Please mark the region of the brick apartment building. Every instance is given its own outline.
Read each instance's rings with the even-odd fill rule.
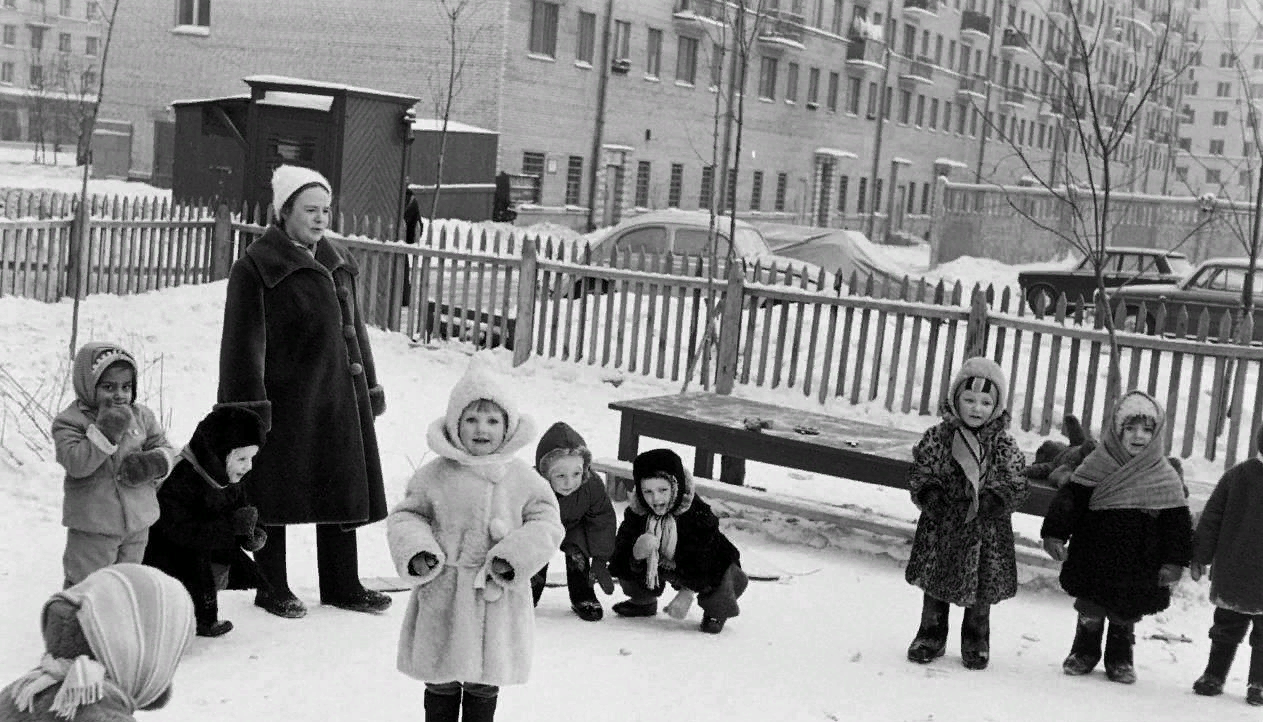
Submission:
[[[924,215],[932,206],[934,181],[941,173],[971,179],[980,157],[986,178],[1011,183],[1025,172],[1004,143],[986,134],[988,117],[1036,159],[1053,147],[1050,126],[1057,118],[1046,75],[1057,70],[1041,60],[1071,11],[1093,24],[1114,24],[1114,11],[1132,13],[1145,2],[1082,0],[1074,11],[1062,0],[763,0],[767,11],[750,51],[739,175],[730,199],[740,211],[782,211],[819,225],[834,225],[869,208]],[[735,3],[710,0],[479,0],[460,23],[463,35],[475,35],[452,117],[500,133],[498,168],[541,176],[540,204],[586,206],[589,202],[588,172],[593,159],[598,88],[603,71],[608,73],[603,136],[595,192],[598,219],[613,220],[628,206],[696,208],[718,185],[711,167],[717,80],[723,76],[719,50],[733,25]],[[236,0],[153,0],[130,0],[120,8],[103,117],[130,121],[134,128],[133,173],[152,173],[155,124],[169,123],[172,100],[241,93],[246,75],[275,74],[352,84],[423,97],[417,114],[431,115],[446,66],[445,24],[436,2],[284,0],[265,4]],[[608,67],[601,63],[606,6],[613,6]],[[880,152],[877,147],[878,110],[886,107]],[[1170,155],[1147,150],[1159,164]],[[1125,55],[1122,45],[1100,51]]]

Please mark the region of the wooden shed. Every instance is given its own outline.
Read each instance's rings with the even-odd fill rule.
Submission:
[[[449,120],[437,217],[480,221],[492,218],[498,146],[498,132]],[[417,196],[422,217],[430,217],[437,175],[437,162],[442,144],[442,120],[425,118],[416,120],[412,125],[413,137],[410,165],[410,189]]]
[[[244,135],[250,95],[244,94],[222,98],[178,101],[171,103],[175,113],[174,152],[172,156],[171,183],[173,198],[176,202],[208,202],[217,199],[238,207],[242,199],[247,142]]]

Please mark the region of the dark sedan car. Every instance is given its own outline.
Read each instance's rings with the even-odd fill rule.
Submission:
[[[1118,289],[1112,295],[1112,303],[1116,306],[1120,301],[1125,303],[1129,320],[1138,328],[1149,333],[1176,334],[1181,309],[1187,312],[1186,336],[1195,336],[1202,311],[1208,312],[1210,336],[1216,336],[1224,316],[1243,307],[1242,295],[1246,276],[1249,271],[1249,260],[1245,258],[1220,258],[1204,261],[1180,284],[1148,285]],[[1263,308],[1263,279],[1256,273],[1253,289],[1254,305],[1254,341],[1263,341],[1263,316],[1258,309]],[[1165,320],[1160,329],[1158,322],[1158,307],[1165,304]],[[1139,317],[1141,302],[1145,304],[1145,319]]]
[[[1110,247],[1105,249],[1105,261],[1103,269],[1104,286],[1108,289],[1154,284],[1174,284],[1183,279],[1191,269],[1185,253],[1150,248]],[[1042,301],[1045,313],[1053,313],[1060,295],[1065,294],[1068,310],[1075,311],[1080,299],[1089,300],[1096,296],[1096,282],[1093,268],[1089,258],[1084,258],[1075,268],[1066,270],[1036,271],[1021,272],[1018,277],[1019,285],[1031,310],[1035,312]]]

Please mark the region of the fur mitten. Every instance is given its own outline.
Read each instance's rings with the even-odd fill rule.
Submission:
[[[985,490],[979,494],[978,505],[978,516],[983,517],[995,517],[1000,515],[1004,510],[1004,503],[998,494],[993,491]]]
[[[942,490],[936,486],[926,486],[920,493],[917,498],[918,506],[924,511],[932,514],[937,513],[941,510],[944,502],[944,496]]]
[[[386,409],[386,405],[383,387],[379,384],[369,389],[369,398],[371,411],[374,417],[382,415]]]
[[[241,546],[245,551],[256,552],[265,546],[267,542],[268,536],[265,530],[262,526],[256,526],[246,537]]]
[[[424,576],[430,573],[438,563],[438,558],[430,552],[418,552],[409,562],[408,568],[409,572],[416,576]]]
[[[244,536],[252,534],[258,522],[258,511],[256,507],[248,505],[235,509],[232,516],[233,531],[235,535]]]
[[[498,557],[491,560],[491,572],[499,581],[510,582],[515,578],[515,573],[513,567],[506,561]]]
[[[133,412],[130,406],[110,406],[99,411],[95,424],[99,431],[113,444],[117,444],[131,425],[133,418]]]
[[[163,451],[156,449],[151,450],[133,452],[122,459],[119,466],[119,480],[125,484],[132,486],[137,486],[163,478],[169,471],[169,459]]]
[[[669,604],[665,608],[666,613],[674,619],[681,620],[685,618],[694,601],[695,593],[687,589],[680,589],[677,594]]]

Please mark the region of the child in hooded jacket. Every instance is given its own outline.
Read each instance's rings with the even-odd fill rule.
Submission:
[[[46,650],[39,665],[0,691],[0,722],[135,722],[135,710],[158,710],[171,699],[173,675],[194,634],[194,612],[188,594],[177,581],[153,568],[122,562],[94,572],[79,583],[52,596],[43,607],[40,624]]]
[[[924,590],[920,627],[906,654],[910,662],[927,663],[945,654],[950,604],[964,607],[961,631],[961,660],[966,669],[984,669],[989,665],[990,606],[1015,596],[1017,586],[1015,544],[1011,516],[1029,497],[1029,482],[1022,472],[1026,458],[1006,430],[1010,421],[1005,399],[1006,381],[1000,366],[982,356],[967,359],[956,375],[944,402],[943,421],[926,431],[913,450],[913,462],[908,478],[912,499],[921,512],[905,574],[907,582]]]
[[[1251,705],[1263,705],[1263,553],[1263,459],[1256,456],[1234,466],[1223,475],[1208,499],[1197,526],[1190,575],[1196,581],[1210,570],[1210,602],[1216,606],[1209,635],[1212,642],[1205,671],[1192,688],[1198,695],[1211,696],[1221,694],[1236,651],[1248,631],[1251,649],[1246,698]],[[1256,451],[1263,454],[1263,432],[1262,428],[1256,440]]]
[[[692,480],[678,455],[667,449],[656,449],[639,454],[633,462],[633,486],[626,511],[617,532],[610,571],[629,598],[611,607],[622,617],[645,617],[657,614],[658,600],[668,583],[680,591],[667,607],[668,614],[677,619],[684,619],[695,597],[703,612],[701,631],[713,634],[721,632],[727,620],[740,614],[739,599],[749,583],[740,563],[740,552],[720,530],[718,519],[703,499],[695,494]]]
[[[408,483],[404,500],[387,517],[387,539],[399,574],[415,584],[404,618],[397,659],[399,671],[425,682],[425,722],[456,722],[463,712],[463,722],[486,722],[493,719],[500,686],[527,682],[533,653],[534,615],[530,580],[558,548],[564,534],[553,489],[529,464],[513,455],[531,442],[534,422],[519,409],[477,355],[451,392],[445,416],[430,424],[426,442],[439,457],[420,467]]]
[[[600,477],[590,469],[591,455],[582,436],[564,422],[557,422],[544,433],[536,448],[536,471],[549,481],[556,496],[565,533],[560,547],[565,559],[567,584],[572,610],[584,621],[600,621],[603,616],[603,609],[595,594],[594,585],[599,583],[606,594],[612,594],[615,588],[607,566],[613,551],[617,518],[611,501]],[[548,567],[547,563],[531,580],[534,602],[537,606],[545,586]]]
[[[1166,414],[1156,400],[1140,390],[1126,392],[1114,406],[1098,445],[1081,463],[1051,501],[1041,529],[1045,551],[1063,564],[1059,579],[1064,590],[1076,598],[1077,626],[1070,653],[1062,665],[1067,675],[1088,675],[1101,659],[1103,634],[1105,671],[1111,681],[1134,684],[1134,624],[1144,616],[1164,610],[1170,604],[1171,587],[1178,582],[1192,555],[1192,522],[1182,478],[1166,456],[1163,428]]]
[[[163,570],[183,583],[194,601],[198,636],[219,637],[234,628],[230,621],[218,619],[217,593],[224,589],[252,589],[266,583],[254,560],[244,552],[256,552],[268,539],[258,520],[258,509],[249,502],[243,480],[265,438],[262,419],[254,411],[241,407],[226,406],[213,410],[197,426],[189,442],[180,453],[174,469],[158,491],[160,517],[151,529],[143,563]]]
[[[52,431],[57,461],[65,470],[63,512],[63,524],[68,530],[63,562],[65,587],[76,584],[101,567],[120,562],[141,563],[150,527],[160,516],[156,490],[170,471],[176,454],[154,412],[135,401],[139,370],[132,355],[116,344],[90,342],[81,347],[74,358],[71,375],[76,399],[53,420]]]

